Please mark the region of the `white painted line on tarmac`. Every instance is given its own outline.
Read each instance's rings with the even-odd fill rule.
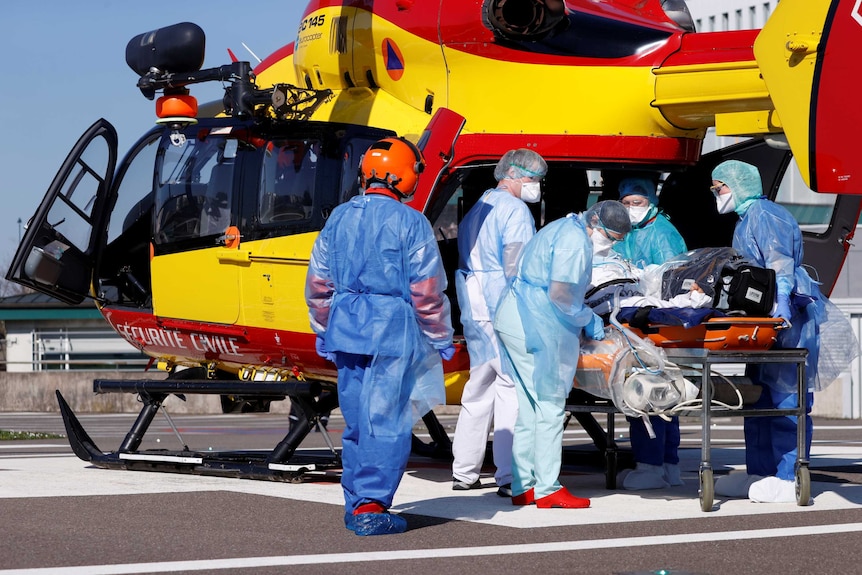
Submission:
[[[446,557],[473,557],[598,550],[707,542],[748,540],[843,533],[862,532],[862,522],[831,525],[821,525],[768,529],[635,537],[512,545],[507,545],[347,553],[300,555],[164,562],[0,570],[0,575],[120,575],[136,573],[165,573],[185,571],[203,571],[284,566],[356,563],[401,560],[434,559]]]

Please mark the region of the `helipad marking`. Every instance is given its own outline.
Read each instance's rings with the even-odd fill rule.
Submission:
[[[263,567],[334,564],[458,557],[500,556],[521,554],[581,551],[598,549],[625,548],[723,541],[732,541],[858,532],[862,531],[862,522],[832,525],[817,525],[771,529],[679,534],[673,535],[634,537],[512,545],[505,545],[368,552],[300,555],[164,562],[0,570],[0,575],[120,575],[136,573],[165,573],[187,571],[233,570]]]

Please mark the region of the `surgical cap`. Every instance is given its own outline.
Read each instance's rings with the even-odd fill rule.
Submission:
[[[584,214],[583,222],[590,227],[595,227],[593,223],[594,215],[598,220],[607,230],[622,234],[628,234],[631,230],[631,222],[627,210],[620,202],[610,200],[598,202],[588,209]]]
[[[541,178],[545,176],[548,168],[546,162],[537,152],[523,148],[506,152],[496,165],[494,172],[494,177],[498,182],[506,178],[511,178],[534,177]],[[510,167],[513,173],[510,175]]]
[[[655,186],[651,180],[644,178],[626,178],[621,181],[618,188],[620,200],[629,195],[636,195],[645,197],[653,205],[657,205],[658,201]]]
[[[725,183],[730,188],[737,206],[741,206],[746,200],[763,195],[763,190],[760,172],[756,166],[736,160],[729,160],[718,165],[712,172],[712,179]]]

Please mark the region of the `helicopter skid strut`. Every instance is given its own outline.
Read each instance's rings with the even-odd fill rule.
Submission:
[[[55,391],[72,451],[81,459],[101,468],[181,473],[289,482],[300,482],[311,477],[332,476],[339,478],[341,465],[340,455],[329,441],[327,450],[296,453],[298,447],[314,427],[318,425],[320,416],[337,407],[337,392],[321,393],[319,382],[300,382],[252,383],[205,380],[94,380],[95,393],[137,393],[143,405],[134,423],[116,451],[102,452],[90,437],[60,392]],[[185,444],[181,450],[139,449],[145,435],[167,396],[173,394],[182,398],[184,393],[230,395],[250,399],[283,399],[287,397],[298,404],[305,417],[291,422],[290,428],[282,440],[271,450],[219,451],[191,450]]]

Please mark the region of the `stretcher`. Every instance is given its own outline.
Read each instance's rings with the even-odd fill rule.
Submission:
[[[625,329],[648,340],[663,351],[667,359],[680,369],[684,377],[699,388],[699,398],[715,398],[717,381],[727,380],[715,367],[731,364],[787,363],[796,365],[799,403],[794,409],[755,409],[747,407],[740,394],[738,407],[708,401],[677,411],[674,415],[700,418],[702,438],[699,471],[699,498],[702,511],[712,511],[714,502],[714,480],[711,459],[711,420],[717,417],[805,416],[807,412],[805,365],[808,351],[804,349],[772,349],[783,320],[773,318],[713,317],[691,326],[650,324],[634,327],[624,324]],[[600,380],[609,381],[614,357],[604,354],[581,354],[574,388],[567,401],[566,410],[582,424],[604,456],[607,489],[616,489],[616,476],[620,463],[620,451],[614,439],[614,416],[621,411],[612,400],[589,393]],[[810,498],[810,474],[805,456],[806,426],[801,424],[797,428],[796,497],[798,506],[808,505]],[[605,413],[607,418],[606,431],[602,433],[601,427],[593,417],[593,413]],[[735,381],[752,392],[757,387],[741,377]]]

